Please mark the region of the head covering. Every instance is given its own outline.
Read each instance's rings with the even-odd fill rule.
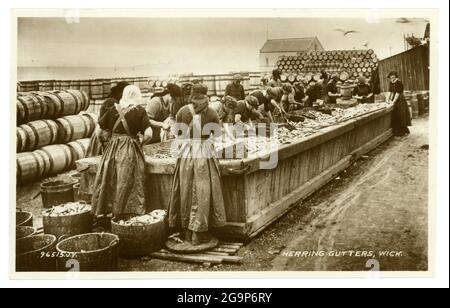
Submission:
[[[284,93],[288,94],[292,92],[292,86],[289,84],[283,84],[282,89],[283,93]]]
[[[266,90],[269,97],[273,99],[277,99],[282,96],[281,95],[282,93],[281,88],[277,87],[271,87]]]
[[[240,74],[237,74],[233,75],[233,80],[236,81],[241,81],[242,80],[242,76]]]
[[[358,84],[365,84],[366,82],[366,80],[364,76],[359,76],[357,80],[358,80]]]
[[[131,105],[137,105],[141,103],[142,99],[141,93],[139,88],[135,85],[129,85],[124,88],[122,97],[119,102],[120,106],[123,108],[125,108]]]
[[[389,78],[393,75],[398,78],[398,73],[395,71],[391,71],[387,76],[387,78]]]
[[[338,74],[337,73],[333,73],[331,77],[331,79],[336,80],[334,81],[339,81],[339,79],[340,79]]]
[[[259,102],[257,98],[253,96],[249,95],[245,97],[245,101],[250,105],[256,108],[258,107],[258,104]]]
[[[122,97],[123,91],[125,87],[129,85],[129,83],[125,82],[119,82],[117,85],[111,88],[111,91],[108,97],[116,99],[118,102]]]
[[[320,74],[321,72],[320,78],[323,79],[328,79],[328,75],[329,76],[327,72],[325,70],[321,70]]]
[[[272,72],[272,76],[275,77],[275,76],[278,77],[280,76],[282,72],[278,69],[274,69]]]
[[[224,101],[224,105],[228,108],[232,108],[233,109],[235,108],[237,104],[237,100],[234,97],[230,96],[226,96]]]
[[[208,89],[205,85],[201,84],[194,84],[193,89],[193,94],[191,99],[191,103],[192,103],[194,107],[195,113],[201,113],[205,111],[208,107],[209,103],[209,100],[207,94]]]
[[[201,84],[202,80],[198,78],[192,79],[192,84]]]
[[[173,98],[177,98],[182,96],[181,86],[180,88],[178,85],[171,83],[170,82],[167,86],[167,90],[171,97]]]
[[[193,95],[199,94],[203,95],[207,95],[208,89],[204,84],[194,84],[193,87],[192,91]]]

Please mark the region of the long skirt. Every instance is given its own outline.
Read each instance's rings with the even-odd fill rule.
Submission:
[[[173,178],[172,188],[168,211],[168,217],[169,227],[174,228],[188,229],[195,232],[205,232],[212,228],[222,227],[226,222],[225,206],[221,182],[219,165],[218,160],[213,156],[214,148],[211,141],[208,140],[200,142],[196,142],[188,141],[181,152],[186,154],[179,157],[177,161]]]
[[[110,133],[104,130],[103,130],[97,125],[96,129],[95,130],[91,136],[88,148],[86,152],[86,157],[92,157],[102,155],[105,149],[107,143],[110,138]]]
[[[408,106],[404,96],[401,94],[397,101],[395,102],[392,114],[392,123],[393,133],[396,135],[401,135],[409,132],[408,126],[411,126],[411,119]]]
[[[92,205],[94,214],[98,215],[111,213],[115,216],[123,214],[133,214],[140,215],[145,214],[146,210],[145,183],[145,163],[144,154],[140,145],[136,140],[126,135],[115,135],[109,142],[102,157],[99,165],[94,183],[94,190],[92,198]]]

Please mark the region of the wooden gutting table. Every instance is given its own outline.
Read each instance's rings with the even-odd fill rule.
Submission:
[[[222,182],[226,205],[227,224],[223,229],[223,236],[245,240],[253,237],[295,205],[325,184],[363,155],[373,149],[392,136],[391,125],[392,106],[356,117],[342,123],[324,128],[315,134],[303,139],[295,140],[290,144],[280,146],[278,152],[278,165],[273,169],[259,169],[260,158],[228,159],[221,159],[220,164],[222,175]],[[150,196],[149,205],[150,209],[167,209],[175,163],[174,158],[157,159],[146,156],[147,188]],[[93,182],[100,157],[77,160],[78,169],[82,169],[89,165],[86,178]],[[145,148],[145,152],[151,151],[151,145]]]

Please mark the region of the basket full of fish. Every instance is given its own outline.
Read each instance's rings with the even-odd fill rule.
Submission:
[[[59,238],[62,236],[72,236],[92,232],[93,226],[93,218],[91,205],[87,204],[83,201],[76,202],[69,202],[47,209],[42,212],[44,233],[48,234],[52,234]]]
[[[111,232],[119,237],[119,254],[126,257],[141,256],[145,255],[151,252],[157,251],[163,247],[168,235],[166,219],[166,211],[158,209],[144,215],[137,216],[135,215],[124,215],[116,217],[111,222]]]

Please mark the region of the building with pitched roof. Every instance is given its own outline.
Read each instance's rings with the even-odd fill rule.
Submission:
[[[299,52],[306,51],[320,51],[325,50],[317,37],[306,37],[304,38],[273,39],[267,40],[261,49],[259,54],[260,72],[268,71],[272,70],[275,66],[278,59],[281,55],[295,55]]]

